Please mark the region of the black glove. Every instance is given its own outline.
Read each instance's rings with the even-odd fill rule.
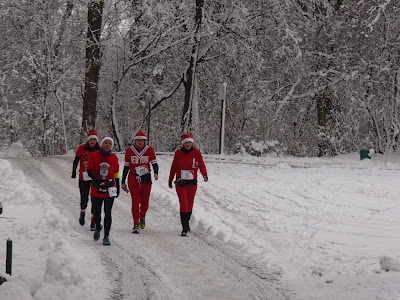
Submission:
[[[118,178],[115,179],[117,190],[117,195],[116,197],[117,199],[120,193],[120,179]]]
[[[103,188],[107,188],[107,189],[115,185],[113,184],[115,183],[113,179],[112,181],[109,181],[103,184],[102,187]]]
[[[76,171],[79,161],[80,161],[80,157],[79,156],[75,156],[75,158],[73,162],[73,165],[71,178],[76,178]]]
[[[101,187],[102,181],[99,179],[95,177],[94,179],[93,177],[92,184],[92,185],[96,187],[98,189],[102,188]]]
[[[172,187],[172,182],[169,182],[168,184],[169,188],[171,188],[172,190],[173,185]]]

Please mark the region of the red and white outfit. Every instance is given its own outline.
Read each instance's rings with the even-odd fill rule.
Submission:
[[[179,180],[183,180],[188,183],[182,186],[176,183],[176,190],[179,198],[180,206],[180,212],[192,212],[194,201],[195,196],[197,188],[197,174],[199,169],[203,176],[207,176],[207,171],[200,150],[196,148],[193,148],[188,151],[183,148],[176,150],[173,161],[171,166],[169,178],[169,182],[173,182],[175,175],[179,183]],[[194,181],[192,185],[190,181]]]
[[[207,171],[200,151],[192,146],[194,141],[192,133],[185,133],[181,137],[182,148],[175,152],[173,161],[171,166],[168,185],[172,189],[172,183],[176,175],[175,185],[180,204],[180,215],[182,227],[182,231],[181,236],[186,236],[190,229],[189,222],[191,217],[195,196],[197,189],[197,173],[199,169],[205,181],[208,181]]]
[[[84,181],[89,181],[92,179],[86,175],[88,174],[86,172],[85,175],[85,179],[83,173],[87,171],[88,170],[86,170],[90,155],[95,151],[98,150],[91,150],[93,149],[88,150],[88,148],[86,144],[81,144],[78,148],[76,152],[76,156],[79,157],[79,180]]]
[[[119,174],[119,165],[118,158],[113,152],[107,156],[103,155],[100,151],[96,151],[91,154],[87,167],[87,171],[92,171],[93,175],[100,180],[105,183],[110,182],[116,179],[114,175]],[[103,192],[98,189],[97,187],[92,184],[90,193],[90,197],[103,198],[115,197],[117,195],[110,195],[108,189]],[[115,181],[113,187],[117,188]]]
[[[158,167],[154,149],[150,145],[145,145],[141,148],[138,148],[135,144],[126,150],[124,166],[124,172],[122,182],[124,185],[126,176],[126,169],[129,168],[128,183],[128,187],[130,191],[132,199],[132,213],[134,225],[139,225],[139,218],[145,218],[149,206],[149,201],[152,184],[151,183],[151,169],[150,164],[152,164],[155,174],[158,174]],[[140,138],[145,140],[145,135],[143,131],[139,131],[136,135],[135,139]]]
[[[79,221],[82,226],[85,224],[85,211],[88,205],[89,195],[92,178],[89,177],[86,170],[89,158],[91,154],[99,149],[98,139],[98,135],[96,130],[89,130],[87,138],[87,143],[79,146],[76,152],[76,155],[74,160],[71,178],[76,178],[76,169],[79,163],[79,180],[80,200],[81,198],[80,205],[81,209]],[[95,228],[94,227],[93,217],[92,216],[91,223],[91,229]],[[95,138],[96,142],[92,147],[93,143],[94,142],[90,140]],[[93,204],[91,209],[92,215],[93,215]]]
[[[109,234],[112,222],[112,208],[115,197],[118,197],[119,191],[119,164],[118,157],[113,153],[111,153],[111,149],[109,151],[105,151],[102,147],[103,143],[107,140],[111,142],[111,148],[113,147],[114,142],[112,138],[105,136],[100,142],[100,150],[95,152],[90,156],[87,168],[89,175],[93,178],[91,188],[90,194],[93,200],[93,210],[94,220],[96,227],[94,238],[96,241],[99,237],[99,233],[101,230],[101,209],[104,202],[104,237],[103,244],[105,244],[105,239],[108,239]]]

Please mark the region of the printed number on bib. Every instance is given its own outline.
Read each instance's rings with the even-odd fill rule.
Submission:
[[[109,196],[112,197],[116,197],[117,195],[117,188],[115,187],[110,187],[109,189],[108,187]]]
[[[89,181],[93,179],[88,175],[87,171],[83,171],[85,172],[82,172],[83,177],[83,181]]]
[[[181,170],[181,178],[184,180],[193,180],[194,178],[194,171],[186,170]]]
[[[140,176],[144,175],[150,172],[148,170],[145,166],[138,166],[140,167],[136,167],[135,170],[137,175]]]

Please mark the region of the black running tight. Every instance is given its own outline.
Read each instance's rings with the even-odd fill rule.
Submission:
[[[85,181],[79,180],[80,197],[81,203],[80,202],[81,210],[85,210],[87,207],[89,198],[89,194],[91,185],[91,181]],[[91,212],[93,215],[93,207],[92,205]]]
[[[96,228],[100,228],[101,220],[101,209],[104,201],[104,235],[108,237],[110,230],[112,222],[112,217],[111,213],[114,200],[114,197],[102,198],[100,198],[92,197],[92,201],[93,213],[94,221],[96,225]]]

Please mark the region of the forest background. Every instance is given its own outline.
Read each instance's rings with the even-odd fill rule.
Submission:
[[[268,154],[301,156],[328,156],[368,149],[381,153],[399,152],[400,116],[400,7],[398,1],[386,0],[156,0],[109,0],[105,1],[61,0],[8,0],[0,2],[0,151],[19,141],[34,155],[56,155],[75,148],[84,141],[89,128],[96,128],[101,135],[111,135],[116,139],[116,151],[124,150],[131,143],[135,130],[142,129],[149,135],[150,143],[157,151],[173,151],[178,146],[181,132],[193,131],[198,146],[206,153],[217,153],[221,150],[220,139],[221,121],[224,114],[225,127],[224,150],[228,153],[246,152],[256,155]],[[221,106],[225,99],[225,115]]]

